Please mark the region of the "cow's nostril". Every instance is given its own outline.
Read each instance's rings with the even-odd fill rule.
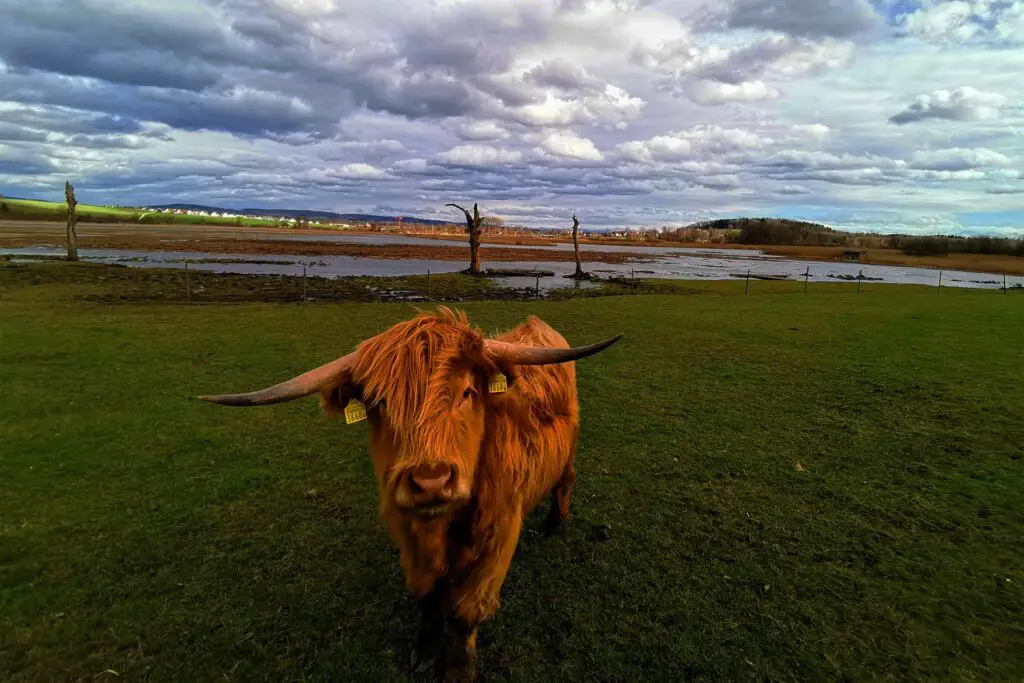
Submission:
[[[410,485],[414,492],[431,495],[435,495],[443,491],[452,478],[453,468],[449,465],[437,463],[421,465],[414,469],[410,475]]]

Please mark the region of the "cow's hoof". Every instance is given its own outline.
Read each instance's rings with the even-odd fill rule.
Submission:
[[[435,629],[423,628],[413,642],[410,658],[410,667],[416,673],[423,673],[432,669],[436,669],[438,662],[442,660],[444,645],[443,625]]]
[[[444,642],[443,638],[435,636],[433,637],[421,635],[414,645],[410,658],[410,667],[414,673],[424,673],[431,670],[436,670],[442,654]]]
[[[437,654],[432,652],[421,652],[415,649],[410,656],[410,668],[414,673],[421,674],[436,668],[437,664]]]
[[[470,663],[460,666],[449,666],[444,677],[444,683],[475,683],[476,679],[476,669],[475,664]]]
[[[549,515],[545,520],[541,530],[545,537],[551,537],[560,533],[564,528],[564,520],[559,516],[553,515]]]

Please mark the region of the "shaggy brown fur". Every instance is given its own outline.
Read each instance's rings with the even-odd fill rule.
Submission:
[[[500,368],[510,380],[507,392],[488,394],[488,380],[500,367],[486,354],[484,333],[470,326],[465,315],[442,307],[437,313],[423,313],[363,342],[352,373],[321,394],[321,407],[330,414],[341,414],[351,397],[359,397],[367,404],[370,423],[370,448],[380,489],[381,514],[400,552],[408,590],[423,602],[426,630],[419,648],[428,650],[438,627],[438,612],[448,620],[449,632],[441,663],[449,680],[471,680],[474,676],[476,627],[498,609],[500,591],[516,547],[525,515],[553,492],[551,519],[555,524],[568,515],[579,421],[574,363]],[[457,468],[456,502],[438,514],[422,515],[403,498],[402,476],[418,465],[441,462]],[[538,318],[534,317],[495,339],[534,346],[569,348],[565,338]],[[420,652],[421,659],[429,659],[432,653]]]

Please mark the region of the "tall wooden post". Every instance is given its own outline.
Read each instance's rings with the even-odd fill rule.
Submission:
[[[575,269],[574,278],[577,280],[583,279],[584,275],[581,264],[578,239],[579,226],[579,222],[575,214],[572,216],[573,224],[572,233],[575,261]]]
[[[479,214],[478,204],[474,203],[472,214],[466,209],[454,203],[450,203],[445,205],[459,209],[464,212],[470,242],[471,258],[470,268],[467,272],[475,275],[481,273],[480,264],[480,256],[479,254],[482,219]]]
[[[67,227],[66,244],[67,254],[66,259],[69,261],[78,261],[77,247],[76,224],[76,208],[77,202],[74,193],[73,187],[66,181],[65,188],[65,192],[67,207]]]

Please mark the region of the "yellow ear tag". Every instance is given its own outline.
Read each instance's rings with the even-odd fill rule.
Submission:
[[[489,393],[501,393],[507,391],[507,380],[505,375],[499,372],[491,377],[489,385]]]
[[[351,424],[362,421],[367,419],[367,414],[365,405],[361,402],[355,399],[350,399],[344,410],[346,424]]]

